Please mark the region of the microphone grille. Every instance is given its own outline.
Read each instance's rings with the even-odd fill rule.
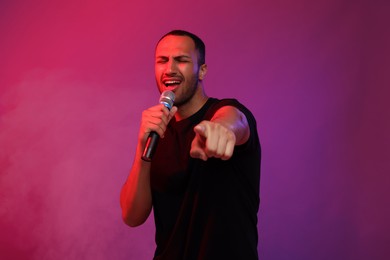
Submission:
[[[172,91],[168,90],[167,90],[163,92],[160,97],[160,103],[161,103],[165,106],[170,110],[172,107],[174,102],[175,96],[175,95]]]

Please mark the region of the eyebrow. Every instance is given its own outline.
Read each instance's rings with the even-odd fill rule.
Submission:
[[[175,59],[186,58],[191,59],[191,56],[187,55],[180,55],[172,57]],[[155,58],[157,59],[164,59],[168,58],[168,56],[160,55]]]

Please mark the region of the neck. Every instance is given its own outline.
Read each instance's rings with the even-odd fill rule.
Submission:
[[[201,109],[208,99],[208,96],[204,93],[203,89],[204,88],[200,86],[197,91],[191,99],[186,103],[178,107],[178,111],[176,112],[175,117],[176,121],[179,121],[187,118],[191,116]]]

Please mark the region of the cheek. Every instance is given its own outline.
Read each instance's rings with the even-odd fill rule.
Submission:
[[[182,73],[188,76],[194,77],[192,76],[197,75],[197,71],[198,72],[196,67],[192,66],[183,66],[181,69]]]
[[[156,73],[162,73],[166,68],[166,66],[162,64],[155,64],[154,68]]]
[[[161,68],[155,68],[155,74],[156,80],[160,80],[161,78],[162,72]]]

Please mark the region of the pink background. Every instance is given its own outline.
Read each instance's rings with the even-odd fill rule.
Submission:
[[[0,259],[151,259],[154,249],[154,227],[152,217],[142,227],[130,228],[122,223],[119,202],[119,193],[132,162],[141,111],[157,102],[159,96],[155,84],[153,66],[154,44],[163,33],[176,28],[189,30],[199,35],[206,42],[209,71],[205,83],[208,95],[216,97],[235,97],[250,108],[256,117],[263,150],[259,228],[260,236],[259,251],[262,259],[390,259],[390,230],[389,179],[390,167],[390,76],[389,1],[305,0],[292,1],[284,0],[165,1],[147,0],[117,1],[48,1],[0,1]]]

